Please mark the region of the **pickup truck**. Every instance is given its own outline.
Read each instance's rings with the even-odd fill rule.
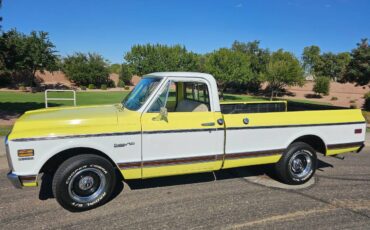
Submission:
[[[115,105],[48,108],[26,112],[16,122],[11,132],[6,138],[6,152],[10,170],[8,177],[16,188],[27,186],[37,186],[42,174],[51,174],[53,195],[61,206],[70,211],[84,211],[104,204],[111,196],[116,184],[124,180],[149,178],[193,173],[208,172],[237,167],[267,164],[275,164],[277,176],[284,182],[290,184],[301,184],[306,182],[314,175],[317,163],[317,152],[326,156],[362,150],[364,144],[366,127],[365,120],[360,110],[352,109],[301,111],[289,111],[285,101],[249,102],[227,102],[220,104],[217,83],[212,75],[201,73],[179,72],[163,72],[144,75],[142,79],[121,103]]]

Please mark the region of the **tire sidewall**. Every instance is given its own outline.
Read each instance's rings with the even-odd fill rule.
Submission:
[[[309,146],[309,145],[302,143],[296,145],[289,148],[285,156],[284,157],[284,165],[286,173],[286,178],[290,184],[303,184],[312,178],[316,170],[317,162],[317,157],[314,149]],[[289,163],[294,154],[299,151],[305,151],[305,152],[310,158],[312,162],[311,170],[310,171],[305,177],[301,178],[296,177],[291,171],[290,167],[291,167]]]
[[[75,162],[67,167],[63,171],[60,178],[56,184],[56,197],[59,203],[65,208],[71,211],[82,211],[92,209],[99,206],[107,201],[112,193],[114,186],[115,177],[114,176],[114,171],[111,166],[109,162],[106,162],[99,158],[93,159],[91,158],[87,160],[82,160]],[[69,191],[69,186],[71,182],[72,177],[81,171],[89,168],[93,168],[102,172],[106,179],[106,183],[103,191],[97,198],[90,202],[86,203],[81,203],[75,200],[70,196]]]

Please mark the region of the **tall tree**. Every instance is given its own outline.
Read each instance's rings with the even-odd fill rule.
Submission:
[[[370,49],[368,41],[368,39],[362,39],[360,43],[357,44],[357,48],[353,49],[351,53],[351,59],[346,71],[344,80],[355,83],[358,85],[368,85],[370,81]]]
[[[300,64],[298,59],[292,54],[281,49],[272,53],[269,64],[267,66],[267,70],[264,76],[264,80],[269,84],[269,88],[271,93],[271,99],[274,97],[275,93],[287,86],[303,85],[304,81],[303,70]]]
[[[132,74],[133,76],[132,71],[129,65],[125,63],[121,65],[120,78],[121,81],[124,82],[125,85],[129,85],[131,84]]]
[[[256,40],[257,41],[247,42],[248,43],[236,41],[232,44],[232,50],[237,52],[241,52],[249,56],[250,60],[250,68],[252,72],[252,76],[250,81],[246,84],[247,88],[247,90],[250,89],[254,90],[255,89],[259,89],[260,87],[261,81],[260,77],[266,70],[267,65],[269,61],[270,53],[268,49],[264,49],[260,48],[260,41]]]
[[[108,68],[110,73],[120,74],[121,70],[121,64],[115,63],[113,64],[111,64]]]
[[[2,70],[13,74],[20,73],[28,74],[31,76],[29,84],[33,86],[36,71],[53,70],[57,68],[58,57],[56,53],[54,44],[49,40],[48,33],[42,31],[38,32],[34,31],[28,36],[13,29],[7,32],[2,33],[0,40],[0,60],[2,64]]]
[[[133,46],[129,52],[125,54],[124,58],[126,63],[131,67],[132,73],[140,76],[149,73],[153,72],[166,71],[198,71],[200,68],[199,59],[199,55],[187,51],[185,47],[179,45],[171,46],[156,44],[157,45],[147,44],[145,45],[137,45]]]
[[[321,52],[320,47],[316,46],[312,45],[314,46],[305,47],[303,51],[302,57],[303,63],[303,67],[306,72],[310,74],[315,74],[315,69],[321,64],[321,60],[320,53]]]
[[[236,52],[226,48],[222,48],[218,50],[211,53],[207,56],[205,65],[205,69],[214,76],[217,82],[219,88],[220,94],[221,99],[223,99],[223,94],[226,88],[227,84],[234,82],[249,82],[252,76],[252,72],[250,68],[250,60],[249,56],[241,52]]]

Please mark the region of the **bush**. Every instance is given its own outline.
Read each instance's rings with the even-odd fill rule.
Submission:
[[[338,99],[338,98],[334,96],[334,97],[331,98],[332,101],[337,101]]]
[[[369,92],[364,95],[365,103],[364,101],[364,106],[363,106],[366,111],[370,111],[370,92]]]
[[[124,82],[125,81],[119,80],[118,85],[116,85],[120,88],[124,88],[126,86]]]
[[[101,86],[101,90],[107,90],[107,85],[106,84],[102,84]]]
[[[85,54],[81,53],[76,53],[75,55],[65,57],[63,60],[62,70],[71,81],[78,85],[84,85],[93,84],[99,86],[102,84],[107,84],[109,81],[109,71],[107,67],[106,68],[107,64],[105,60],[101,55],[92,53]]]
[[[85,91],[86,90],[86,86],[80,86],[80,89]]]
[[[89,84],[88,87],[88,89],[95,89],[96,88],[94,84]]]
[[[313,89],[314,92],[319,95],[329,95],[330,85],[330,79],[327,77],[319,77],[315,78],[315,83]]]
[[[125,86],[124,89],[126,90],[130,90],[130,87],[129,86]]]

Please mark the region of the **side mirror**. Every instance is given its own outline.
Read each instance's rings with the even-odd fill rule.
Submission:
[[[166,107],[161,107],[160,109],[160,113],[161,119],[164,119],[162,120],[166,119],[167,120],[168,115],[168,111]]]
[[[167,122],[168,121],[167,117],[168,119],[168,112],[166,107],[162,107],[161,106],[160,111],[158,116],[153,118],[152,120],[155,121],[159,121],[163,120]]]

